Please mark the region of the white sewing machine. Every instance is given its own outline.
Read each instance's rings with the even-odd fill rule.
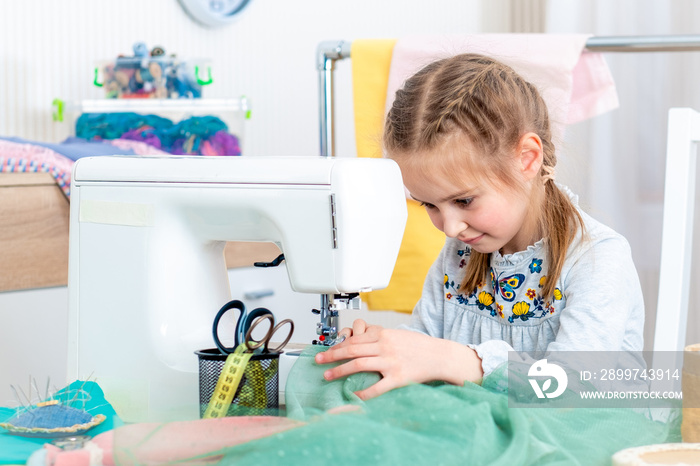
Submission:
[[[231,297],[223,250],[226,241],[268,241],[276,243],[284,254],[291,287],[298,292],[322,294],[318,338],[331,345],[337,336],[337,313],[353,293],[387,287],[395,263],[406,220],[405,200],[400,171],[393,161],[382,159],[304,157],[107,157],[82,158],[74,166],[70,219],[68,380],[96,379],[119,414],[121,406],[137,416],[125,419],[130,422],[193,419],[199,416],[197,350],[213,347],[212,325],[215,314]]]

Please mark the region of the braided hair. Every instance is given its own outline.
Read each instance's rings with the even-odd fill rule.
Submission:
[[[542,142],[543,160],[540,176],[545,187],[544,202],[535,214],[539,230],[545,233],[549,248],[548,277],[543,285],[543,297],[547,300],[551,299],[569,247],[577,230],[583,231],[583,220],[570,199],[554,184],[554,168],[557,162],[546,104],[535,86],[525,80],[507,65],[488,57],[477,54],[461,54],[431,63],[412,76],[396,94],[395,99],[386,119],[383,137],[384,150],[391,158],[405,160],[434,152],[455,138],[465,138],[474,150],[457,155],[459,163],[466,163],[489,182],[500,181],[502,185],[518,189],[510,162],[522,136],[530,131],[537,134]],[[472,250],[460,289],[470,292],[476,289],[479,283],[489,279],[490,255]],[[442,160],[428,160],[414,161],[427,168],[428,164],[447,164],[455,160],[446,154]]]

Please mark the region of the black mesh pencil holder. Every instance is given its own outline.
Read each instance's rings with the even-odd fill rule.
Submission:
[[[227,416],[251,416],[262,415],[275,416],[279,414],[279,361],[280,351],[261,354],[256,354],[251,357],[244,371],[239,385],[227,413]],[[196,351],[199,361],[199,390],[200,418],[204,415],[215,389],[222,369],[228,355],[221,353],[218,348]]]

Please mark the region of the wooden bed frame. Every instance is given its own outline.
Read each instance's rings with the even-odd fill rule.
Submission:
[[[0,288],[1,292],[61,286],[67,286],[68,261],[69,201],[49,173],[0,173]],[[226,263],[228,268],[247,267],[258,261],[270,261],[280,254],[279,248],[272,243],[228,242],[225,248]]]

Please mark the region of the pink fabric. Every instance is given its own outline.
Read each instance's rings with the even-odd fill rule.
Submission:
[[[399,39],[394,48],[388,84],[386,109],[390,108],[396,92],[407,78],[432,61],[465,52],[479,53],[493,57],[507,64],[538,88],[548,106],[555,136],[561,137],[565,125],[584,120],[618,107],[619,103],[614,82],[602,55],[585,51],[585,44],[590,35],[576,34],[567,35],[545,34],[481,34],[476,35],[442,36],[413,36]]]
[[[47,459],[48,464],[54,466],[88,466],[91,464],[89,451],[85,450],[64,451],[63,449],[51,445],[47,445],[48,452]]]
[[[72,168],[74,162],[70,159],[47,148],[31,144],[25,144],[2,140],[0,140],[0,172],[7,173],[30,172],[43,172],[50,173],[55,179],[60,189],[68,196],[70,195],[70,188]]]
[[[121,149],[132,150],[137,155],[163,155],[168,156],[170,154],[144,142],[117,138],[119,139],[103,140],[101,142],[110,144]]]
[[[104,466],[113,466],[117,464],[142,464],[146,465],[169,464],[207,465],[218,459],[227,447],[231,447],[303,425],[303,423],[283,417],[263,416],[251,416],[247,417],[230,417],[166,423],[144,423],[127,425],[95,436],[88,445],[78,450],[64,451],[47,444],[47,466],[91,466],[90,460],[99,457]]]
[[[573,71],[573,88],[568,113],[567,124],[579,122],[617,108],[619,104],[615,84],[609,69],[602,54],[583,51],[581,56]]]

